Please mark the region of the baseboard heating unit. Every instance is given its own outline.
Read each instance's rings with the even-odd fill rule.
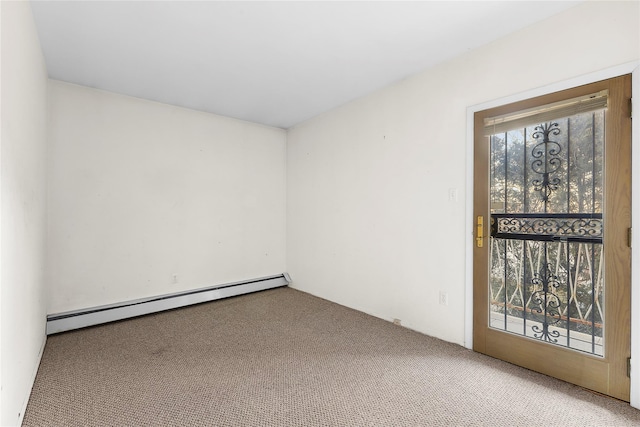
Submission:
[[[46,329],[47,335],[139,316],[172,309],[249,293],[286,286],[291,282],[287,272],[279,275],[203,288],[130,301],[55,314],[48,315]]]

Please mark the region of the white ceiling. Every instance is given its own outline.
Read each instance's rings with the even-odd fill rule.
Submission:
[[[444,61],[576,5],[578,1],[411,1],[292,2],[194,1],[32,1],[32,7],[50,78],[61,80],[133,96],[278,127],[286,128]]]

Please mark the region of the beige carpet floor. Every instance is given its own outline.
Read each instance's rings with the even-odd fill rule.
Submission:
[[[619,426],[640,425],[640,412],[621,401],[597,395],[580,388],[420,334],[289,288],[281,288],[49,337],[24,420],[24,426],[478,426]]]

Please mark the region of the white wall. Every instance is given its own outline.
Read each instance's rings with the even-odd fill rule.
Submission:
[[[468,107],[623,63],[640,59],[639,2],[586,2],[547,20],[457,58],[383,90],[343,106],[288,130],[287,268],[297,288],[386,319],[398,318],[407,327],[459,344],[464,344],[465,298],[465,258],[466,112]],[[446,307],[437,303],[440,291],[448,293],[449,303]],[[450,200],[450,189],[457,189],[457,200]]]
[[[45,339],[46,308],[44,282],[45,190],[45,147],[47,127],[47,75],[29,4],[28,2],[0,2],[1,26],[0,165],[0,276],[1,292],[0,337],[1,425],[17,425],[22,418],[37,369]]]
[[[47,274],[49,290],[49,314],[282,273],[285,269],[285,167],[286,131],[56,81],[50,81],[50,119],[48,249]]]

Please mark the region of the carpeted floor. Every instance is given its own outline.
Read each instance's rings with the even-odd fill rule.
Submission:
[[[286,287],[67,333],[49,337],[24,420],[23,426],[442,426],[617,426],[640,425],[640,412],[623,402],[600,396],[577,387],[464,349]]]

